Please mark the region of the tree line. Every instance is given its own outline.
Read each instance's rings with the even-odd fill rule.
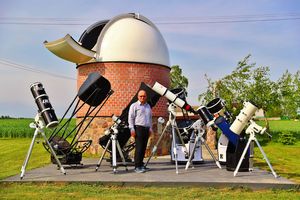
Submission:
[[[266,66],[256,66],[256,63],[250,63],[250,59],[251,55],[249,53],[245,58],[238,62],[237,67],[229,74],[217,80],[213,80],[205,73],[205,78],[208,84],[206,91],[200,94],[198,98],[202,106],[203,105],[215,98],[219,97],[225,100],[227,109],[236,116],[243,107],[243,101],[250,101],[258,107],[263,109],[266,117],[271,117],[286,116],[290,118],[297,118],[300,107],[300,70],[293,74],[286,70],[277,81],[272,81],[270,78],[270,67]],[[172,66],[171,74],[171,87],[180,86],[187,88],[188,84],[187,78],[182,75],[182,71],[177,69],[173,70],[174,66]],[[174,75],[175,72],[177,79],[172,78]],[[175,67],[180,69],[179,65]],[[181,84],[182,82],[186,84]]]

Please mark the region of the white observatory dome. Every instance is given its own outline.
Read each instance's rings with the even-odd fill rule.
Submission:
[[[99,37],[97,43],[93,49],[96,53],[96,61],[117,61],[140,62],[152,63],[170,66],[169,56],[168,49],[166,45],[165,41],[161,34],[154,24],[144,17],[140,15],[136,14],[124,14],[116,17],[109,21],[101,32]]]
[[[164,39],[155,25],[149,20],[143,16],[138,14],[131,13],[117,16],[109,20],[99,21],[87,28],[81,36],[77,43],[69,34],[62,38],[52,42],[44,42],[45,46],[54,54],[66,60],[79,64],[90,62],[137,62],[157,64],[166,66],[170,66],[169,53]]]

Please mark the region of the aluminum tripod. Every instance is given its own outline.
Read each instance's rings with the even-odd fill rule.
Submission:
[[[176,174],[178,174],[178,157],[177,150],[176,135],[177,135],[181,143],[184,147],[185,150],[184,151],[187,157],[188,153],[188,152],[184,142],[177,126],[176,119],[176,114],[175,110],[176,106],[174,103],[171,103],[168,107],[169,115],[169,119],[162,133],[157,142],[154,146],[152,150],[151,154],[148,159],[144,166],[146,167],[148,164],[150,160],[157,150],[157,147],[161,141],[163,137],[166,132],[167,128],[171,126],[172,132],[172,143],[173,151],[175,162],[176,170]]]
[[[185,170],[187,170],[192,161],[195,151],[197,145],[200,139],[205,146],[211,156],[215,162],[217,166],[221,169],[221,166],[219,162],[214,155],[210,148],[207,144],[204,138],[203,137],[204,132],[205,134],[205,129],[203,128],[203,124],[201,120],[199,118],[192,126],[192,128],[197,132],[196,135],[194,146],[191,153],[190,154],[189,158],[186,164]]]
[[[123,164],[125,167],[126,171],[128,171],[127,165],[121,148],[117,138],[118,132],[117,128],[115,127],[111,128],[110,129],[111,135],[109,141],[108,141],[106,146],[97,164],[96,171],[98,171],[99,167],[100,167],[106,153],[110,145],[111,145],[112,150],[111,155],[112,153],[112,165],[114,174],[118,173],[117,172],[117,159],[116,152],[118,149],[118,152],[121,157]]]
[[[33,128],[35,128],[34,136],[33,137],[26,157],[21,169],[21,172],[20,179],[24,179],[23,178],[25,174],[26,168],[32,152],[36,138],[39,135],[37,134],[41,134],[50,150],[52,154],[56,161],[56,162],[60,169],[63,174],[66,175],[66,173],[57,156],[51,145],[46,137],[43,128],[44,130],[44,123],[39,113],[38,113],[35,118],[35,122],[30,123],[30,127]]]
[[[275,178],[277,178],[279,177],[273,169],[273,168],[265,153],[262,148],[257,139],[255,135],[255,133],[259,133],[262,134],[265,132],[265,128],[263,128],[256,124],[254,121],[250,120],[250,126],[247,128],[246,133],[249,134],[250,134],[248,141],[244,150],[241,156],[237,166],[234,172],[234,176],[236,176],[239,169],[251,143],[254,141],[255,141],[261,152],[269,167],[273,174]],[[252,166],[251,167],[252,169]]]

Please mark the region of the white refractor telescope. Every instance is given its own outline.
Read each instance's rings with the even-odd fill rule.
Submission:
[[[170,101],[181,108],[194,113],[195,112],[191,106],[185,101],[180,98],[175,94],[173,93],[165,87],[159,83],[157,82],[156,81],[152,88],[156,93],[160,94],[160,95],[165,97]]]
[[[240,134],[251,119],[255,113],[258,109],[256,106],[249,102],[244,102],[243,104],[244,106],[242,110],[241,110],[239,114],[236,118],[235,120],[230,127],[230,130],[235,133],[235,134],[240,135]]]

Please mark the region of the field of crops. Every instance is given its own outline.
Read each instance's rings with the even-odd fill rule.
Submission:
[[[16,119],[18,118],[14,119],[0,119],[0,138],[29,138],[33,137],[33,136],[35,129],[30,128],[29,125],[32,122],[34,122],[34,120],[29,118],[24,118]],[[75,119],[71,121],[70,128],[68,129],[75,127]],[[51,134],[52,130],[50,129],[45,129],[45,131],[46,135],[47,135]],[[65,121],[61,122],[64,123],[64,122]]]

